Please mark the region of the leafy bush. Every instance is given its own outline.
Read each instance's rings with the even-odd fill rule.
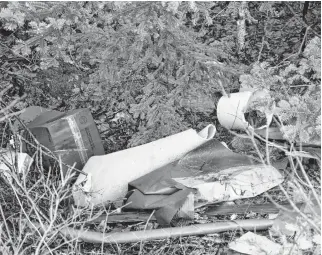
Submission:
[[[277,105],[274,112],[279,119],[282,125],[281,130],[285,138],[290,141],[300,141],[304,143],[311,143],[320,144],[321,136],[321,91],[320,87],[321,77],[321,42],[319,38],[315,37],[308,44],[303,53],[302,57],[290,63],[286,67],[270,66],[267,62],[259,63],[255,63],[251,72],[240,77],[241,86],[254,89],[269,89]]]

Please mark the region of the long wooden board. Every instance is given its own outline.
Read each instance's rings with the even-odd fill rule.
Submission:
[[[278,213],[280,209],[274,204],[272,203],[269,203],[265,204],[256,204],[246,205],[248,204],[240,205],[221,205],[223,204],[209,206],[207,210],[205,212],[206,215],[211,216],[219,215],[236,214],[241,214],[251,212],[257,213],[264,214]],[[279,205],[289,210],[292,210],[292,206],[288,203],[284,203]],[[295,204],[298,208],[301,207],[302,203]]]
[[[280,209],[276,205],[272,203],[265,204],[240,205],[226,205],[222,204],[209,206],[207,210],[204,213],[205,215],[210,216],[224,215],[233,214],[242,214],[250,212],[265,214],[278,213]],[[106,219],[106,223],[112,223],[129,222],[127,223],[136,222],[143,222],[147,221],[151,214],[144,212],[124,212],[117,214],[112,214],[107,217],[106,215],[103,215],[94,220],[88,222],[86,223],[91,223],[100,222]],[[280,205],[288,209],[288,210],[292,210],[292,206],[288,203],[280,204]],[[153,215],[149,221],[156,221],[156,219]],[[299,208],[302,206],[302,202],[295,205]]]

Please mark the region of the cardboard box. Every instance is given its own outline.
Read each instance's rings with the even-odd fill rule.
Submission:
[[[59,114],[61,112],[45,108],[37,106],[30,106],[26,108],[25,108],[23,112],[18,116],[20,120],[20,121],[17,120],[14,121],[13,127],[14,131],[18,132],[22,132],[21,131],[23,128],[20,122],[21,121],[25,124],[26,125],[27,125],[34,120],[39,116],[45,113],[51,112]]]
[[[94,155],[104,155],[104,150],[100,136],[90,111],[86,109],[78,109],[65,113],[50,111],[39,116],[27,126],[38,141],[41,144],[51,150],[56,156],[61,158],[63,163],[73,167],[74,162],[76,164],[75,168],[81,170],[89,158]],[[43,163],[45,167],[54,166],[56,161],[50,157],[43,155]],[[25,150],[29,155],[33,154],[36,150],[33,146],[26,144]],[[24,137],[30,142],[34,144],[31,135],[24,131]],[[64,173],[69,168],[63,167]]]

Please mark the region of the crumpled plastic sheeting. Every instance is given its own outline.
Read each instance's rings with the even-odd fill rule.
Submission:
[[[80,175],[73,187],[73,194],[76,206],[90,206],[107,203],[109,201],[113,201],[124,197],[128,190],[128,183],[154,170],[164,166],[174,161],[179,159],[187,153],[192,150],[211,139],[215,136],[216,129],[214,125],[209,125],[198,133],[194,130],[190,129],[180,133],[163,138],[153,142],[132,148],[101,156],[95,156],[91,157],[83,168],[83,172],[91,177],[91,185],[87,185],[86,191],[83,184],[90,181],[84,175]]]
[[[0,173],[3,173],[11,184],[12,178],[10,173],[12,169],[14,169],[16,158],[17,156],[17,173],[21,174],[25,174],[28,169],[33,162],[33,160],[28,154],[24,153],[17,153],[17,155],[16,156],[16,152],[8,150],[4,151],[0,151]]]
[[[281,132],[278,130],[272,130],[269,126],[272,121],[273,117],[273,113],[270,108],[275,107],[273,103],[269,108],[270,103],[269,102],[271,98],[269,90],[264,89],[262,90],[244,90],[236,93],[232,93],[228,96],[222,96],[219,100],[217,106],[217,116],[219,121],[221,125],[228,129],[233,130],[243,130],[247,129],[251,131],[254,131],[260,135],[266,137],[266,129],[269,128],[269,137],[271,139],[283,139]],[[266,120],[266,124],[256,128],[251,125],[245,118],[245,113],[252,109],[252,104],[256,104],[259,111],[265,114]],[[267,102],[264,107],[259,107],[257,102]]]
[[[265,255],[269,254],[272,255],[279,255],[282,248],[283,247],[279,244],[273,242],[267,238],[263,236],[257,235],[251,232],[247,232],[247,233],[243,235],[238,239],[228,244],[229,248],[233,250],[244,254],[255,255]]]
[[[171,221],[176,215],[187,200],[188,196],[191,192],[194,193],[194,190],[189,189],[185,188],[187,189],[180,190],[170,195],[145,195],[138,190],[134,190],[130,192],[129,198],[126,203],[130,203],[124,208],[129,209],[139,209],[137,210],[146,209],[157,209],[154,215],[160,225],[168,225]],[[184,217],[182,215],[184,212],[181,213],[181,218],[190,218],[190,214]]]
[[[210,203],[226,201],[246,197],[255,196],[277,185],[283,181],[283,177],[275,168],[256,163],[252,159],[247,156],[238,154],[231,151],[218,141],[213,139],[193,150],[177,161],[167,165],[129,183],[129,189],[135,189],[129,192],[126,209],[157,209],[159,210],[165,206],[173,208],[171,215],[165,214],[155,218],[160,222],[169,223],[174,211],[179,211],[181,203],[177,203],[174,201],[184,201],[184,196],[193,191],[195,195],[195,202],[199,200],[203,200]],[[252,181],[257,180],[255,188],[249,180],[250,176]],[[185,193],[181,192],[187,189],[190,190]],[[261,180],[266,183],[260,183]],[[243,189],[239,188],[244,185]],[[229,186],[229,180],[231,185]]]
[[[273,166],[259,165],[254,166],[248,166],[234,167],[215,174],[210,173],[206,174],[201,174],[197,176],[184,178],[177,178],[176,181],[188,187],[197,189],[199,193],[199,199],[208,201],[212,203],[216,202],[231,201],[238,199],[245,198],[254,197],[274,187],[282,182],[283,178],[279,172]]]
[[[306,219],[302,216],[296,211],[280,211],[279,215],[274,221],[272,228],[270,230],[270,234],[275,237],[285,236],[293,238],[296,242],[297,247],[301,250],[313,249],[313,242],[312,242],[314,238],[313,233],[318,234],[320,229],[318,227],[321,223],[321,211],[317,212],[317,215],[309,215],[312,213],[303,211],[305,204],[300,210],[304,212],[310,219],[314,224],[314,225],[309,224]]]
[[[201,173],[218,173],[222,170],[234,167],[247,166],[255,164],[252,159],[247,156],[235,153],[228,149],[216,139],[212,139],[204,144],[188,153],[179,160],[169,164],[150,173],[129,183],[129,186],[137,189],[146,195],[167,195],[172,194],[182,188],[185,187],[174,180],[174,178],[190,177],[199,175]]]

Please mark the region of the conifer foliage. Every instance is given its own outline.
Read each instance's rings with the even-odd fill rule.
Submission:
[[[107,122],[120,112],[125,117],[126,131],[126,143],[121,146],[136,146],[172,134],[192,126],[197,128],[206,121],[213,122],[212,118],[218,96],[239,89],[238,79],[240,75],[244,75],[257,66],[258,59],[269,65],[274,63],[291,49],[300,48],[293,40],[302,31],[296,28],[304,25],[296,17],[284,25],[295,28],[274,30],[279,19],[287,19],[296,12],[301,12],[301,3],[282,4],[284,3],[228,2],[90,2],[3,2],[0,13],[1,31],[0,48],[1,88],[12,85],[11,96],[16,97],[27,94],[27,98],[17,106],[18,110],[30,105],[39,105],[61,110],[67,110],[82,107],[89,107],[93,113],[100,131],[112,128]],[[318,25],[313,28],[313,23],[318,21],[319,8],[309,8],[314,17],[306,20],[312,28],[305,36],[303,42],[313,38],[312,32],[316,33]],[[286,46],[285,33],[291,38]],[[274,79],[274,75],[268,74],[268,79]],[[284,47],[275,47],[278,43]],[[275,38],[283,38],[282,42]]]
[[[138,125],[138,131],[130,141],[130,145],[137,145],[184,129],[187,125],[178,112],[182,108],[186,111],[210,113],[214,110],[214,94],[218,89],[218,79],[223,73],[211,63],[219,58],[225,58],[224,53],[211,46],[203,44],[200,39],[201,35],[212,22],[208,11],[213,3],[185,2],[102,2],[10,2],[6,8],[2,9],[0,16],[6,30],[23,35],[14,38],[11,44],[13,54],[36,61],[32,71],[43,74],[45,69],[47,78],[32,82],[37,87],[45,85],[58,87],[62,86],[55,83],[49,73],[64,66],[69,70],[71,65],[76,71],[67,78],[69,84],[64,88],[75,92],[75,100],[68,103],[70,107],[90,106],[94,112],[106,109],[110,112],[129,111]],[[196,24],[198,21],[204,27],[197,31],[186,23]],[[51,102],[55,105],[59,102]]]

